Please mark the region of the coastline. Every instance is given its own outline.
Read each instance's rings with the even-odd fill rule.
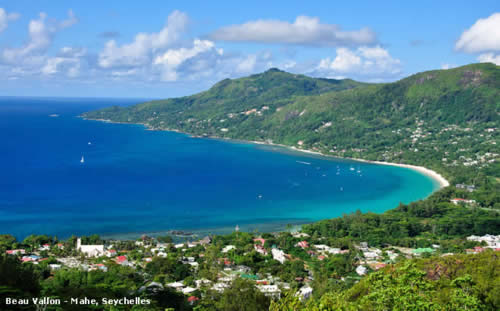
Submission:
[[[432,170],[422,166],[389,162],[367,160],[363,159],[355,158],[341,157],[324,154],[320,152],[304,149],[297,148],[293,146],[256,141],[248,141],[251,143],[262,145],[277,146],[282,147],[296,151],[311,154],[317,155],[325,157],[336,158],[361,162],[374,164],[394,166],[399,167],[411,169],[420,173],[436,181],[439,186],[438,190],[449,186],[450,184],[442,175]]]
[[[160,131],[167,131],[185,134],[193,138],[206,138],[213,139],[228,140],[237,142],[250,143],[258,145],[276,146],[286,148],[294,151],[316,155],[324,157],[335,158],[354,161],[374,164],[394,166],[411,169],[434,180],[439,186],[435,191],[436,191],[449,186],[451,184],[442,175],[432,170],[422,166],[389,162],[368,160],[356,158],[340,157],[326,154],[316,151],[308,150],[286,145],[273,143],[262,141],[252,141],[219,137],[215,136],[199,136],[177,130],[178,129],[158,129],[152,128],[147,124],[141,123],[117,122],[107,119],[90,119],[80,116],[85,120],[101,121],[106,123],[129,124],[134,124],[143,125],[147,130]]]

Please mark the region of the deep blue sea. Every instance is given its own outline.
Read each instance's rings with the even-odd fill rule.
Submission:
[[[73,235],[97,233],[109,237],[125,237],[140,233],[163,232],[174,229],[218,232],[239,225],[242,230],[255,230],[268,231],[282,228],[287,224],[299,224],[337,216],[357,210],[379,212],[394,208],[401,202],[409,202],[424,198],[439,187],[433,180],[409,169],[328,158],[294,152],[284,148],[210,139],[193,138],[181,133],[145,130],[141,125],[113,124],[86,120],[76,117],[82,112],[112,105],[128,105],[138,103],[142,100],[34,98],[18,98],[0,97],[0,234],[12,234],[19,238],[32,234],[49,234],[62,238]]]

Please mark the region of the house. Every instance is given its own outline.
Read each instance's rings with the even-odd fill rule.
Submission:
[[[190,305],[192,305],[197,302],[200,298],[199,298],[195,296],[189,296],[187,300]]]
[[[472,191],[476,190],[475,185],[456,184],[455,186],[457,189],[461,189],[465,190],[469,192],[474,192]]]
[[[305,241],[301,241],[296,244],[296,246],[300,247],[304,249],[304,248],[308,248],[309,246],[308,242],[304,240]]]
[[[268,254],[266,249],[261,245],[259,244],[255,244],[254,247],[255,250],[259,253],[265,256]]]
[[[355,269],[357,270],[355,270],[357,274],[361,276],[366,274],[367,273],[367,269],[364,266],[360,265]]]
[[[196,287],[199,288],[203,286],[207,286],[211,284],[213,282],[207,279],[198,279],[200,280],[195,280]]]
[[[477,247],[474,247],[474,249],[466,249],[466,253],[469,254],[477,254],[483,252],[485,249],[479,246],[475,246]]]
[[[181,289],[182,293],[185,295],[187,295],[197,290],[198,289],[194,288],[188,286],[188,287]]]
[[[104,245],[82,245],[81,242],[81,238],[77,238],[76,249],[82,253],[89,257],[98,257],[104,255],[105,251],[104,249]]]
[[[184,286],[184,284],[180,282],[175,282],[167,284],[167,286],[175,289],[179,291],[181,291]]]
[[[310,235],[306,233],[298,232],[296,232],[292,234],[293,237],[298,238],[305,238],[310,237]]]
[[[25,250],[23,249],[16,249],[12,250],[8,250],[7,249],[6,254],[12,255],[25,254]]]
[[[232,250],[237,248],[233,245],[229,245],[225,246],[222,250],[222,253],[226,253],[230,251],[231,250]]]
[[[62,265],[60,264],[49,264],[50,271],[51,270],[56,271],[61,269]]]
[[[461,204],[473,204],[477,202],[475,200],[471,200],[460,198],[453,198],[455,199],[451,199],[450,202],[456,205]]]
[[[117,254],[116,250],[112,249],[109,249],[105,251],[106,256],[109,257],[113,257],[117,255]]]
[[[495,248],[500,248],[500,235],[494,236],[496,235],[491,235],[487,234],[483,236],[474,236],[474,235],[467,237],[467,240],[472,241],[480,242],[484,242],[487,244],[486,248],[492,248],[497,249]]]
[[[218,292],[222,292],[227,288],[229,288],[229,285],[225,283],[217,283],[211,288],[214,290]]]
[[[166,253],[162,251],[159,252],[155,255],[158,257],[165,257],[163,258],[167,257],[167,253]]]
[[[260,291],[265,295],[269,297],[276,298],[280,299],[281,291],[277,285],[258,285],[257,288]]]
[[[50,250],[50,244],[44,244],[37,250],[42,251],[46,251]]]
[[[28,256],[23,256],[21,259],[22,262],[30,262],[34,260],[30,257]]]
[[[282,264],[286,261],[285,254],[283,251],[276,248],[272,248],[271,252],[274,259],[278,261]]]
[[[298,293],[301,297],[300,296],[301,301],[303,299],[307,299],[312,295],[313,289],[307,285],[302,287],[301,287]]]
[[[242,273],[249,273],[251,272],[251,268],[247,266],[243,265],[239,265],[235,267],[235,271]]]
[[[105,264],[100,263],[98,264],[96,264],[92,266],[96,269],[98,269],[102,271],[107,272],[108,270],[107,266],[103,265]]]
[[[116,257],[115,262],[118,264],[124,265],[128,265],[128,261],[127,257],[122,255],[123,256],[120,256]]]

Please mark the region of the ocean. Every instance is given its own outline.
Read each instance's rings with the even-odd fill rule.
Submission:
[[[401,202],[406,203],[425,198],[439,187],[436,181],[410,169],[331,158],[296,152],[279,147],[213,139],[194,138],[181,133],[145,130],[142,125],[115,124],[79,119],[79,113],[112,105],[129,105],[141,102],[137,99],[89,99],[0,97],[0,234],[11,234],[21,239],[31,234],[44,234],[65,238],[72,235],[93,234],[116,238],[135,237],[143,233],[160,234],[170,230],[181,230],[193,232],[229,232],[237,225],[243,230],[273,231],[282,229],[289,224],[296,225],[339,216],[359,210],[379,213],[394,208]]]

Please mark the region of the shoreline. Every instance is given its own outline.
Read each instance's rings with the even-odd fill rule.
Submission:
[[[99,122],[122,124],[135,124],[144,126],[146,130],[157,131],[167,131],[185,134],[192,138],[203,138],[225,140],[237,142],[250,143],[258,145],[262,145],[282,147],[288,149],[299,152],[316,155],[329,158],[334,158],[381,165],[387,165],[405,168],[413,170],[434,180],[439,186],[434,192],[446,187],[450,186],[450,183],[440,174],[423,166],[419,166],[415,165],[380,161],[368,160],[356,158],[342,157],[325,154],[317,151],[308,150],[286,145],[261,141],[253,141],[212,136],[200,136],[188,133],[175,129],[154,129],[147,124],[141,123],[117,122],[107,119],[89,119],[81,116],[77,116],[86,120],[101,121]]]
[[[393,166],[411,169],[420,173],[434,180],[439,186],[438,190],[449,186],[450,184],[442,175],[432,170],[422,166],[389,162],[377,161],[355,158],[341,157],[324,154],[320,152],[304,149],[297,148],[293,146],[256,141],[246,141],[254,144],[263,145],[284,147],[285,148],[300,152],[317,155],[325,157],[342,159],[355,161],[359,162],[383,165]]]

